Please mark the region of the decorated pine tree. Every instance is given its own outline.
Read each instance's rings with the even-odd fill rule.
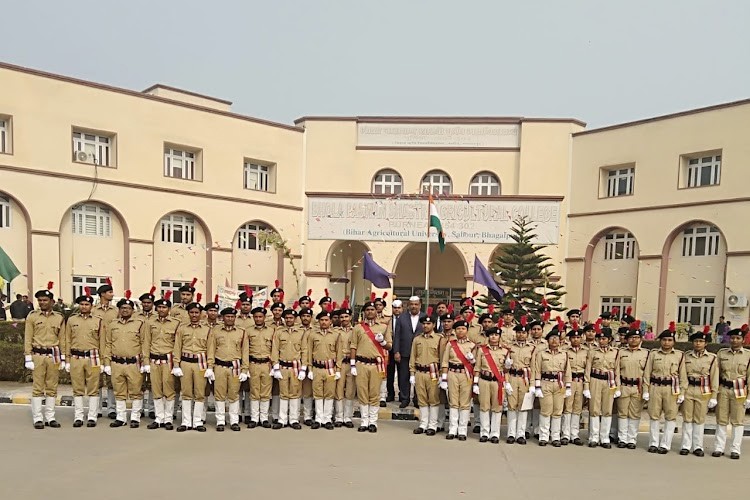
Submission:
[[[498,283],[505,292],[502,302],[498,303],[492,296],[483,296],[479,298],[478,305],[484,308],[494,303],[496,311],[514,306],[516,319],[529,312],[534,318],[541,318],[540,310],[545,303],[554,311],[562,311],[560,300],[565,293],[562,285],[551,281],[552,271],[551,258],[541,252],[546,246],[533,243],[536,238],[535,227],[524,217],[514,219],[511,237],[514,243],[505,245],[490,265],[490,269]]]

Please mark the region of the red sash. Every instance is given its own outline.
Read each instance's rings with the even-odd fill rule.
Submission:
[[[473,366],[469,362],[463,352],[458,346],[457,340],[452,340],[449,342],[455,354],[459,359],[462,363],[465,369],[467,376],[472,380],[474,375]]]
[[[481,348],[487,362],[491,371],[497,380],[498,386],[498,397],[499,405],[502,406],[503,400],[503,391],[505,380],[503,375],[498,368],[495,361],[490,352],[489,346],[483,345]]]
[[[378,351],[380,359],[377,365],[379,370],[383,375],[385,372],[385,368],[388,364],[388,354],[385,350],[375,338],[375,334],[367,323],[363,321],[360,325],[361,325],[363,329]]]

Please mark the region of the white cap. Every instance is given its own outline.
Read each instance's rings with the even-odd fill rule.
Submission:
[[[402,301],[398,299],[396,299],[392,301],[392,307],[401,307],[402,305]]]
[[[421,301],[421,298],[418,296],[414,295],[409,298],[409,301]]]

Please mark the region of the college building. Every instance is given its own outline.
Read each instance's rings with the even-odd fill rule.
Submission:
[[[291,300],[311,289],[318,299],[327,288],[336,301],[349,294],[359,304],[371,291],[404,297],[423,292],[429,250],[431,298],[455,301],[484,287],[473,284],[474,256],[487,266],[510,240],[509,231],[516,216],[529,217],[554,266],[552,280],[565,284],[567,306],[590,305],[589,312],[632,305],[637,315],[660,326],[666,321],[715,322],[719,315],[744,323],[748,311],[740,276],[750,268],[750,246],[741,230],[741,207],[749,201],[740,194],[740,165],[750,152],[741,130],[750,117],[750,100],[591,131],[574,118],[305,116],[287,125],[233,113],[230,102],[157,83],[139,92],[2,63],[0,65],[0,245],[23,274],[4,287],[5,294],[27,293],[53,280],[57,295],[70,302],[86,286],[96,287],[110,276],[117,290],[132,289],[136,295],[155,285],[163,292],[198,277],[198,291],[209,297],[218,289],[266,288],[278,278]],[[392,276],[392,289],[375,289],[361,276],[365,251]],[[427,250],[428,193],[433,194],[446,234],[447,247],[440,253],[434,234]]]

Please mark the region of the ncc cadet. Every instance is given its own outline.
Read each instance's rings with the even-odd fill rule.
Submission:
[[[513,309],[507,308],[502,310],[502,320],[501,327],[502,331],[501,338],[501,342],[506,345],[509,345],[514,343],[516,339],[516,333],[515,329],[516,323]]]
[[[306,378],[309,363],[308,348],[304,343],[304,331],[295,325],[297,318],[297,312],[293,309],[286,309],[283,314],[285,324],[283,328],[277,328],[272,344],[271,361],[274,368],[274,378],[279,379],[280,393],[280,400],[279,421],[273,424],[273,430],[289,425],[296,430],[302,429],[299,423],[301,388],[301,381]]]
[[[306,295],[301,296],[298,300],[298,304],[301,309],[304,309],[311,308],[313,304],[313,301],[311,296],[313,291],[312,289],[308,289]]]
[[[143,320],[133,318],[134,303],[130,298],[130,290],[125,293],[125,298],[118,300],[119,318],[105,325],[104,372],[111,377],[116,400],[116,419],[109,427],[120,427],[126,425],[127,419],[126,403],[128,399],[132,401],[130,423],[130,428],[138,428],[143,404],[142,395],[142,387],[144,368],[142,361],[147,358],[146,332],[147,326]]]
[[[45,424],[58,429],[60,425],[55,418],[55,406],[59,376],[59,370],[66,369],[65,355],[66,347],[65,343],[64,316],[52,310],[54,296],[52,292],[53,282],[48,282],[47,289],[37,291],[35,295],[40,309],[29,312],[25,322],[24,350],[25,360],[25,368],[31,370],[33,382],[31,404],[31,411],[35,429],[43,429]]]
[[[687,384],[684,359],[684,353],[674,350],[675,336],[675,323],[670,321],[670,327],[659,335],[661,347],[653,351],[649,357],[644,371],[643,392],[643,399],[648,403],[648,411],[650,419],[649,445],[648,452],[653,453],[666,454],[670,450],[676,424],[676,419],[679,405],[684,401],[684,389]],[[664,431],[661,440],[659,440],[659,423],[662,413],[665,419]]]
[[[585,371],[584,386],[584,397],[589,400],[589,447],[595,447],[599,445],[606,449],[611,448],[610,437],[610,430],[614,400],[621,395],[618,382],[619,374],[619,351],[609,346],[612,336],[611,327],[602,327],[598,335],[599,347],[589,350]]]
[[[333,426],[338,427],[344,426],[348,428],[353,428],[353,424],[352,420],[354,404],[356,397],[356,380],[351,374],[349,357],[350,353],[351,337],[353,332],[352,321],[353,312],[349,307],[348,301],[344,300],[342,307],[339,311],[340,325],[336,330],[338,335],[337,354],[337,365],[340,371],[340,377],[336,380],[335,399],[335,404],[336,420]]]
[[[494,305],[490,304],[488,307],[487,312],[481,314],[478,319],[478,322],[481,327],[481,334],[484,338],[482,343],[487,344],[486,333],[487,330],[495,326],[494,315]]]
[[[709,407],[713,408],[717,402],[716,398],[719,384],[719,369],[716,355],[706,351],[706,346],[710,339],[710,326],[706,325],[703,332],[698,332],[691,335],[689,340],[693,342],[693,349],[685,353],[685,367],[688,385],[685,391],[685,399],[682,405],[683,420],[682,441],[680,455],[688,455],[691,451],[697,456],[704,456],[703,445],[705,418]]]
[[[474,323],[475,313],[475,309],[473,305],[473,300],[469,299],[461,309],[461,316],[467,325],[467,339],[476,346],[486,343],[486,337],[482,334],[483,329],[480,323]],[[479,415],[479,402],[477,397],[470,390],[471,404],[470,417],[473,413],[473,421],[472,432],[477,434],[480,432]]]
[[[100,376],[103,366],[100,352],[103,352],[104,342],[101,325],[101,319],[90,315],[94,300],[90,294],[89,288],[85,286],[85,294],[75,299],[79,307],[79,312],[71,316],[66,323],[65,335],[66,357],[67,362],[65,366],[70,375],[73,390],[74,402],[74,422],[73,427],[82,427],[84,418],[84,407],[83,400],[84,396],[88,396],[88,410],[87,427],[95,427],[97,422],[97,414],[99,406],[99,399],[98,395]]]
[[[270,307],[271,315],[266,317],[266,322],[273,331],[275,336],[276,331],[284,328],[284,324],[283,314],[286,307],[284,304],[284,294],[283,290],[277,287],[275,290],[274,301]],[[280,406],[280,385],[274,369],[271,380],[272,387],[271,389],[270,412],[270,421],[275,424],[278,423]]]
[[[317,429],[323,426],[327,429],[331,430],[335,427],[332,421],[333,405],[337,382],[341,377],[340,369],[337,365],[339,334],[331,327],[331,311],[321,311],[316,317],[319,327],[311,332],[308,338],[308,351],[312,367],[308,375],[313,384],[313,394],[315,406],[315,421],[311,424],[311,429]]]
[[[238,311],[235,322],[235,326],[246,331],[250,331],[255,325],[251,312],[252,308],[252,289],[245,284],[244,291],[239,294],[239,298],[237,306]],[[249,379],[241,384],[240,390],[244,419],[244,423],[249,425],[251,421],[251,411],[250,392]]]
[[[249,366],[250,400],[251,420],[247,428],[254,428],[260,425],[266,428],[272,428],[269,419],[269,411],[272,392],[273,368],[271,362],[271,355],[274,331],[266,322],[267,308],[268,299],[263,307],[255,307],[251,311],[253,317],[254,325],[246,331],[249,343]]]
[[[234,431],[240,431],[239,418],[239,392],[240,384],[248,379],[248,336],[245,331],[234,326],[237,311],[233,308],[226,308],[221,311],[224,324],[213,327],[208,337],[207,356],[207,369],[204,376],[213,383],[216,402],[215,416],[217,425],[216,429],[220,432],[224,431],[226,420],[225,412],[228,406],[230,429]]]
[[[208,302],[203,308],[206,317],[203,321],[207,326],[212,327],[216,326],[220,322],[219,313],[220,307],[219,302],[219,298],[218,294],[214,296],[213,302]]]
[[[441,316],[442,332],[440,333],[439,346],[439,359],[442,361],[445,352],[449,341],[456,339],[453,329],[453,325],[456,318],[451,305],[446,313]],[[438,418],[437,432],[444,431],[445,420],[448,403],[447,391],[439,387],[439,395]]]
[[[197,303],[191,303],[186,307],[190,320],[189,324],[181,324],[177,332],[173,353],[174,367],[171,374],[181,379],[182,411],[182,420],[181,425],[177,427],[177,432],[183,432],[191,428],[201,432],[206,432],[205,424],[206,372],[208,365],[208,348],[209,338],[212,326],[205,322],[201,322],[201,306]],[[168,301],[161,299],[156,301],[158,307],[169,306]],[[214,306],[215,302],[207,304],[206,308]],[[221,327],[217,323],[213,327]]]
[[[566,325],[569,329],[573,323],[581,324],[581,316],[584,311],[588,308],[588,304],[584,304],[580,309],[571,309],[566,312],[566,315],[568,319],[568,324]]]
[[[517,443],[523,445],[527,444],[525,434],[529,410],[521,410],[525,394],[529,392],[531,377],[531,366],[535,347],[527,342],[527,332],[525,327],[519,324],[515,326],[516,339],[510,347],[509,366],[506,359],[506,365],[512,390],[508,397],[508,436],[506,442],[510,444]]]
[[[750,401],[748,397],[747,384],[750,377],[750,350],[742,348],[747,325],[739,329],[733,329],[729,331],[730,347],[722,349],[717,353],[720,385],[717,402],[716,413],[717,426],[716,433],[715,449],[711,456],[718,457],[723,455],[726,442],[728,424],[732,424],[733,433],[730,454],[730,459],[740,459],[741,446],[744,429],[744,418],[745,410],[750,408]]]
[[[532,363],[532,378],[535,384],[533,389],[535,397],[540,400],[540,422],[539,445],[545,447],[550,440],[553,447],[561,447],[561,419],[565,398],[571,396],[571,370],[566,353],[560,349],[560,331],[556,329],[549,332],[546,337],[548,346],[534,355]]]
[[[581,416],[583,408],[583,395],[586,364],[589,351],[582,347],[581,328],[569,330],[567,337],[570,343],[565,351],[571,371],[571,396],[565,398],[562,420],[562,435],[561,444],[566,445],[571,442],[575,445],[580,446],[584,444],[579,436]]]
[[[302,402],[303,423],[308,426],[312,426],[313,412],[313,396],[312,381],[307,377],[302,382],[301,394]],[[299,310],[300,327],[303,331],[303,342],[309,346],[309,338],[313,330],[312,322],[313,318],[313,310],[309,307],[304,307]],[[308,374],[312,367],[308,366]]]
[[[583,349],[588,350],[598,347],[598,341],[596,337],[597,333],[596,328],[597,323],[591,323],[584,325],[582,330],[584,338],[583,337],[582,345]]]
[[[96,293],[99,297],[98,304],[96,304],[92,310],[92,316],[99,317],[102,321],[102,327],[104,327],[112,321],[116,320],[118,316],[118,310],[112,303],[114,293],[112,283],[110,278],[106,278],[106,284],[99,286]],[[102,378],[102,387],[106,385],[107,389],[107,399],[108,417],[115,420],[115,400],[114,391],[112,387],[111,377],[103,373]],[[99,396],[100,409],[99,414],[101,414],[101,408],[103,405],[102,390],[100,387]]]
[[[503,402],[503,391],[509,394],[513,392],[512,387],[506,382],[504,373],[506,360],[508,361],[510,352],[508,348],[501,346],[501,334],[499,328],[490,326],[484,333],[488,340],[487,345],[480,345],[477,351],[474,369],[474,381],[473,392],[479,396],[480,410],[480,443],[489,441],[495,444],[499,443],[500,430]]]
[[[385,309],[387,305],[386,297],[388,296],[388,292],[383,292],[382,297],[371,297],[376,306],[377,315],[376,320],[380,323],[389,324],[393,332],[394,324],[391,316],[386,314]],[[381,382],[379,406],[384,408],[387,406],[388,392],[388,387],[387,383],[388,373],[386,373],[386,377]],[[334,322],[334,327],[340,326],[340,317],[338,314],[341,309],[337,309],[333,312],[334,316],[333,320],[337,320],[336,316],[339,316],[337,321]],[[394,357],[391,351],[387,351],[387,363],[386,370],[388,370],[391,364],[391,359]]]
[[[385,309],[387,306],[386,297],[388,296],[388,292],[383,292],[382,296],[374,298],[373,302],[375,303],[377,313],[376,318],[378,322],[390,323],[390,317],[385,313]]]
[[[543,350],[549,344],[544,336],[544,324],[540,321],[533,321],[526,326],[529,333],[529,338],[528,342],[538,349],[537,351]],[[558,327],[558,332],[561,339],[564,335],[564,327],[562,330]],[[521,317],[521,324],[525,324],[527,316]]]
[[[271,315],[266,318],[267,324],[275,329],[284,327],[284,322],[283,315],[285,308],[284,302],[275,302],[271,304],[269,311],[270,310]],[[283,292],[281,297],[283,300]]]
[[[193,301],[195,292],[195,285],[198,279],[194,277],[189,284],[184,285],[178,288],[180,302],[173,306],[170,311],[170,317],[174,318],[184,324],[189,323],[189,318],[185,307]]]
[[[419,318],[419,322],[423,324],[423,332],[414,338],[409,362],[410,378],[410,383],[413,387],[419,404],[420,418],[419,426],[414,430],[414,434],[420,434],[425,433],[430,436],[435,435],[438,423],[439,390],[438,383],[440,368],[439,348],[440,338],[434,331],[435,325],[432,315],[428,315]]]
[[[219,298],[218,293],[212,302],[207,303],[204,307],[204,311],[206,315],[204,323],[208,326],[209,330],[214,327],[221,324]],[[202,408],[201,420],[204,427],[207,420],[207,411],[209,404],[209,398],[213,393],[213,384],[203,382],[205,388],[203,401],[199,401],[198,399],[194,399],[194,408]],[[205,369],[207,368],[207,364],[205,362],[202,368],[200,368],[202,378],[205,373]],[[242,404],[242,399],[240,399],[240,403]],[[195,385],[192,389],[195,390]]]
[[[149,292],[141,294],[139,298],[141,309],[138,313],[134,314],[134,318],[148,322],[156,318],[156,312],[154,308],[156,286],[152,286]],[[147,372],[144,378],[144,385],[143,390],[148,392],[148,399],[144,401],[144,410],[149,413],[149,418],[156,419],[153,394],[150,381],[150,376]],[[171,290],[167,292],[171,294]]]
[[[145,322],[145,342],[144,369],[145,373],[150,375],[151,383],[151,389],[154,398],[155,420],[146,427],[150,429],[156,429],[162,427],[168,430],[173,430],[173,423],[175,400],[175,379],[172,373],[174,366],[173,355],[178,328],[191,322],[188,306],[197,309],[198,320],[200,320],[201,306],[193,302],[184,307],[189,320],[183,323],[175,317],[170,317],[170,309],[168,301],[161,300],[156,307],[157,313],[156,318]]]
[[[368,301],[363,304],[364,320],[353,329],[350,347],[350,372],[356,379],[358,400],[360,404],[361,422],[358,431],[363,432],[368,431],[372,433],[377,432],[377,425],[379,406],[379,397],[381,382],[386,373],[387,352],[392,346],[392,332],[389,324],[378,323],[376,319],[377,314],[374,302]]]
[[[639,322],[633,322],[624,337],[627,343],[627,347],[621,348],[619,359],[620,389],[621,395],[616,401],[618,417],[618,448],[635,449],[639,426],[643,409],[642,389],[644,384],[643,375],[647,361],[650,356],[650,351],[641,347],[641,332],[639,328]]]
[[[468,323],[464,320],[454,321],[453,328],[456,338],[448,341],[441,363],[442,373],[440,387],[447,392],[450,408],[449,423],[449,430],[445,438],[451,440],[457,437],[461,441],[467,440],[467,430],[471,405],[473,373],[475,358],[473,351],[476,345],[468,339]]]
[[[274,288],[271,290],[270,294],[272,303],[279,303],[279,302],[283,303],[284,290],[281,287],[280,280],[276,279],[274,284]]]

